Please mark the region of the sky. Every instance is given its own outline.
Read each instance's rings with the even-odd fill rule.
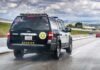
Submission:
[[[46,13],[50,16],[57,16],[62,19],[66,21],[67,22],[83,22],[92,23],[96,23],[100,24],[100,0],[0,0],[0,18],[12,20],[18,15],[21,13]]]

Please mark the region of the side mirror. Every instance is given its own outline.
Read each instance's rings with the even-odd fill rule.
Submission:
[[[65,32],[71,32],[71,28],[65,28]]]

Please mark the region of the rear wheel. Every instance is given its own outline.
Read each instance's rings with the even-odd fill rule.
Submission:
[[[14,50],[14,56],[17,58],[15,59],[23,58],[24,54],[24,50]]]
[[[56,50],[53,52],[53,56],[55,59],[59,59],[60,57],[61,51],[61,47],[59,42],[57,42]]]
[[[68,48],[66,48],[66,52],[69,54],[73,53],[72,52],[72,43],[70,43]]]
[[[66,47],[66,51],[70,56],[72,52],[72,38],[70,38],[69,40],[69,44],[67,49]]]

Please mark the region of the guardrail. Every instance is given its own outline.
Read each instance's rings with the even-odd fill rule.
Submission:
[[[74,28],[70,28],[73,30],[85,31],[92,31],[92,29],[88,30],[90,29],[86,29]]]

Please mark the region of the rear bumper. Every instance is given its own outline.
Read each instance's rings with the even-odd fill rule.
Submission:
[[[11,49],[18,49],[19,50],[24,49],[31,50],[33,52],[49,52],[55,50],[56,45],[55,47],[54,43],[52,46],[51,44],[45,45],[28,45],[16,44],[8,44],[8,48]]]

